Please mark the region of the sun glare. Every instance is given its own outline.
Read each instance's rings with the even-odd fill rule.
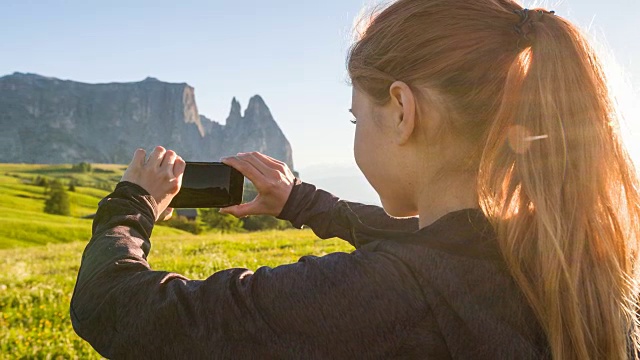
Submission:
[[[640,168],[640,93],[632,87],[630,71],[619,64],[616,59],[613,53],[599,35],[594,44],[604,68],[608,83],[610,93],[613,97],[617,112],[617,117],[620,121],[619,130],[626,147],[636,166],[636,168]]]
[[[394,2],[390,0],[383,1],[375,0],[371,0],[362,7],[359,13],[355,18],[352,28],[353,30],[352,34],[353,38],[352,41],[355,42],[359,41],[364,35],[366,31],[373,21],[375,20],[376,16],[392,3]]]
[[[631,80],[631,70],[621,66],[606,38],[605,31],[595,21],[595,14],[587,24],[581,24],[573,18],[568,19],[581,29],[597,52],[599,59],[603,64],[609,87],[610,93],[613,97],[617,108],[620,130],[624,143],[640,174],[640,89],[634,89]],[[522,0],[523,7],[532,8],[540,7],[552,10],[564,10],[565,14],[570,16],[571,12],[565,0]],[[559,16],[563,16],[562,12]]]
[[[529,71],[531,64],[532,55],[532,51],[530,47],[520,53],[519,58],[518,56],[518,61],[521,67],[523,75],[526,77]]]

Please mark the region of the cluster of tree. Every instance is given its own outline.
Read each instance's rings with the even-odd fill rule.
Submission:
[[[251,216],[241,219],[242,223],[242,228],[248,231],[257,231],[273,229],[278,230],[282,230],[292,228],[291,224],[288,221],[280,220],[272,216],[266,216]],[[254,185],[250,182],[245,182],[243,196],[243,202],[249,202],[256,198],[258,192]]]
[[[242,224],[241,220],[233,216],[228,214],[224,214],[220,213],[218,209],[198,209],[198,218],[203,227],[207,229],[207,230],[214,229],[218,230],[222,232],[236,232],[242,230]]]
[[[115,170],[105,169],[97,168],[95,168],[91,170],[95,173],[112,174],[117,172]]]
[[[195,234],[199,234],[207,230],[216,229],[223,232],[235,232],[242,231],[241,223],[240,220],[230,215],[219,213],[219,209],[197,209],[197,217],[194,219],[190,219],[175,212],[170,220],[160,223],[162,225],[176,228]]]
[[[198,209],[198,217],[194,220],[190,220],[183,216],[174,215],[170,220],[160,224],[176,228],[196,234],[200,234],[204,231],[216,230],[222,232],[239,232],[269,230],[269,229],[282,230],[292,228],[289,222],[277,219],[271,216],[251,216],[240,219],[228,214],[221,214],[218,209]]]
[[[278,219],[272,216],[260,215],[262,216],[251,216],[241,219],[242,223],[243,223],[242,227],[246,230],[251,231],[257,231],[274,229],[277,230],[283,230],[293,228],[291,224],[287,221]]]
[[[72,171],[77,172],[84,173],[88,173],[92,171],[92,167],[90,163],[84,162],[80,162],[80,163],[73,165],[72,166]]]
[[[240,219],[228,214],[221,214],[218,209],[198,209],[197,219],[191,221],[185,217],[175,215],[172,219],[164,223],[164,225],[181,229],[196,234],[213,229],[224,232],[234,232],[257,231],[274,229],[275,230],[282,230],[292,228],[291,224],[287,221],[281,220],[271,216],[251,216]],[[244,186],[243,198],[243,202],[247,202],[251,201],[258,195],[258,191],[252,183],[246,182]]]
[[[62,183],[59,180],[55,179],[52,180],[46,177],[43,177],[38,175],[35,179],[31,177],[31,184],[38,186],[44,187],[44,194],[47,195],[55,182],[55,187],[61,187]],[[77,186],[83,186],[81,182],[74,178],[70,178],[68,185],[67,190],[71,192],[75,192]]]
[[[42,177],[38,175],[35,179],[32,180],[32,184],[37,185],[35,186],[40,186],[45,188],[45,192],[46,194],[47,190],[49,187],[50,180],[46,177]]]
[[[7,176],[19,179],[22,179],[22,176],[18,174],[14,174],[6,172],[4,175]]]
[[[30,182],[34,185],[44,187],[43,192],[46,197],[45,201],[44,210],[45,213],[69,216],[71,212],[70,209],[70,201],[69,196],[62,182],[57,179],[52,179],[42,176],[38,176]],[[68,191],[75,191],[76,182],[72,179],[68,187]]]
[[[92,187],[98,189],[107,191],[111,192],[114,190],[117,183],[117,180],[115,183],[104,181],[99,181],[94,183],[93,183]]]
[[[228,214],[221,214],[218,209],[198,209],[196,219],[192,220],[176,214],[168,221],[161,224],[197,234],[214,229],[223,232],[234,232],[257,231],[273,229],[280,230],[291,228],[290,223],[271,216],[251,216],[240,219]],[[44,211],[51,214],[70,215],[70,203],[67,191],[75,191],[77,186],[82,186],[77,179],[71,178],[67,190],[58,179],[50,179],[39,175],[31,182],[35,185],[44,187],[44,192],[47,196]],[[247,202],[252,200],[257,196],[258,192],[252,184],[246,183],[243,202]],[[72,166],[74,171],[91,172],[91,164],[83,162]],[[94,187],[112,191],[113,184],[102,182],[94,183]]]
[[[45,202],[44,212],[51,214],[62,215],[70,216],[71,211],[70,210],[70,205],[69,196],[62,183],[59,180],[55,179],[50,181],[47,180],[47,184],[48,188],[46,188],[45,193],[48,194],[47,198]]]
[[[73,178],[69,181],[68,190],[68,191],[73,192],[77,191],[76,190],[76,186],[82,186],[82,183],[76,179],[74,178]]]
[[[176,228],[185,231],[195,234],[199,234],[202,232],[202,228],[199,222],[194,220],[190,220],[183,216],[174,215],[170,220],[160,223],[160,225]]]

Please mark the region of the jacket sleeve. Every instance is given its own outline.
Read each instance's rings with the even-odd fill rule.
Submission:
[[[396,218],[388,215],[382,207],[341,200],[335,196],[308,183],[296,179],[293,189],[288,200],[278,218],[290,221],[293,226],[300,229],[304,225],[309,226],[319,238],[325,239],[337,237],[345,240],[356,246],[350,230],[349,222],[344,213],[339,211],[339,207],[347,207],[356,214],[360,221],[366,225],[382,230],[415,231],[419,229],[419,222],[418,217]]]
[[[334,253],[322,257],[304,256],[296,263],[271,268],[262,266],[254,272],[238,268],[217,272],[205,280],[190,280],[178,274],[151,270],[147,260],[156,208],[153,198],[137,185],[123,181],[114,192],[101,201],[94,221],[92,238],[85,250],[70,307],[71,320],[75,331],[86,340],[103,356],[109,358],[214,358],[218,359],[273,358],[316,358],[371,357],[375,354],[390,354],[409,327],[420,319],[415,314],[424,311],[424,302],[421,291],[410,270],[392,255],[359,249],[351,253]]]

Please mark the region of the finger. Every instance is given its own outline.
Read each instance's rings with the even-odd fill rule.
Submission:
[[[147,164],[153,167],[159,167],[161,163],[164,156],[166,152],[166,149],[161,146],[156,146],[150,155],[149,156],[149,160],[148,158]]]
[[[238,218],[246,217],[246,216],[255,214],[255,202],[251,202],[243,204],[222,208],[218,211],[223,214],[230,214]]]
[[[161,164],[160,167],[164,168],[171,178],[173,178],[173,168],[176,160],[178,156],[175,152],[171,150],[167,150],[165,154]]]
[[[254,152],[253,154],[255,157],[268,164],[275,165],[276,165],[276,169],[280,170],[284,170],[284,168],[288,167],[288,165],[281,161],[259,152]]]
[[[146,152],[143,148],[139,148],[135,150],[134,155],[130,164],[133,165],[143,166],[145,162],[146,156]]]
[[[256,187],[260,187],[266,183],[266,179],[264,175],[252,164],[248,162],[243,160],[236,156],[237,157],[230,157],[221,159],[223,163],[230,166],[234,168],[240,172],[253,183]]]
[[[175,162],[173,168],[173,175],[181,181],[183,175],[186,167],[186,163],[182,158],[178,156],[175,160]]]
[[[270,167],[252,153],[244,153],[237,156],[242,160],[246,161],[253,165],[257,169],[265,176],[273,176],[276,170]]]

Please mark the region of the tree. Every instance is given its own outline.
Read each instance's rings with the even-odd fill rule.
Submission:
[[[80,163],[73,165],[72,166],[72,171],[76,172],[87,173],[92,171],[92,168],[90,163],[84,162],[80,162]]]
[[[70,216],[70,204],[69,197],[66,191],[62,185],[58,180],[54,180],[50,183],[50,187],[48,197],[45,202],[44,212],[51,214],[63,215]]]
[[[277,219],[276,217],[265,215],[261,215],[259,216],[250,216],[242,219],[243,228],[250,231],[258,231],[272,229],[278,230],[282,230],[287,229],[292,227],[288,221]]]
[[[258,216],[251,216],[241,219],[243,229],[250,231],[257,231],[273,229],[278,230],[293,228],[288,221],[278,219],[272,216],[262,215]],[[250,182],[246,182],[244,186],[243,202],[251,202],[258,194],[258,192],[254,185]]]
[[[114,190],[114,184],[110,182],[102,181],[100,181],[96,183],[95,182],[93,187],[98,189],[105,190],[110,192]]]
[[[36,186],[40,186],[44,188],[44,191],[43,191],[45,195],[48,194],[49,186],[50,186],[50,182],[46,177],[42,177],[38,175],[35,180],[34,183]]]
[[[210,229],[215,229],[219,230],[223,232],[227,232],[242,231],[242,221],[232,215],[226,214],[221,214],[218,209],[208,209],[204,208],[202,209],[198,209],[198,216],[202,224],[206,227]]]
[[[170,220],[158,223],[159,225],[171,227],[186,231],[196,235],[202,232],[200,224],[196,221],[190,220],[183,216],[173,216]]]

